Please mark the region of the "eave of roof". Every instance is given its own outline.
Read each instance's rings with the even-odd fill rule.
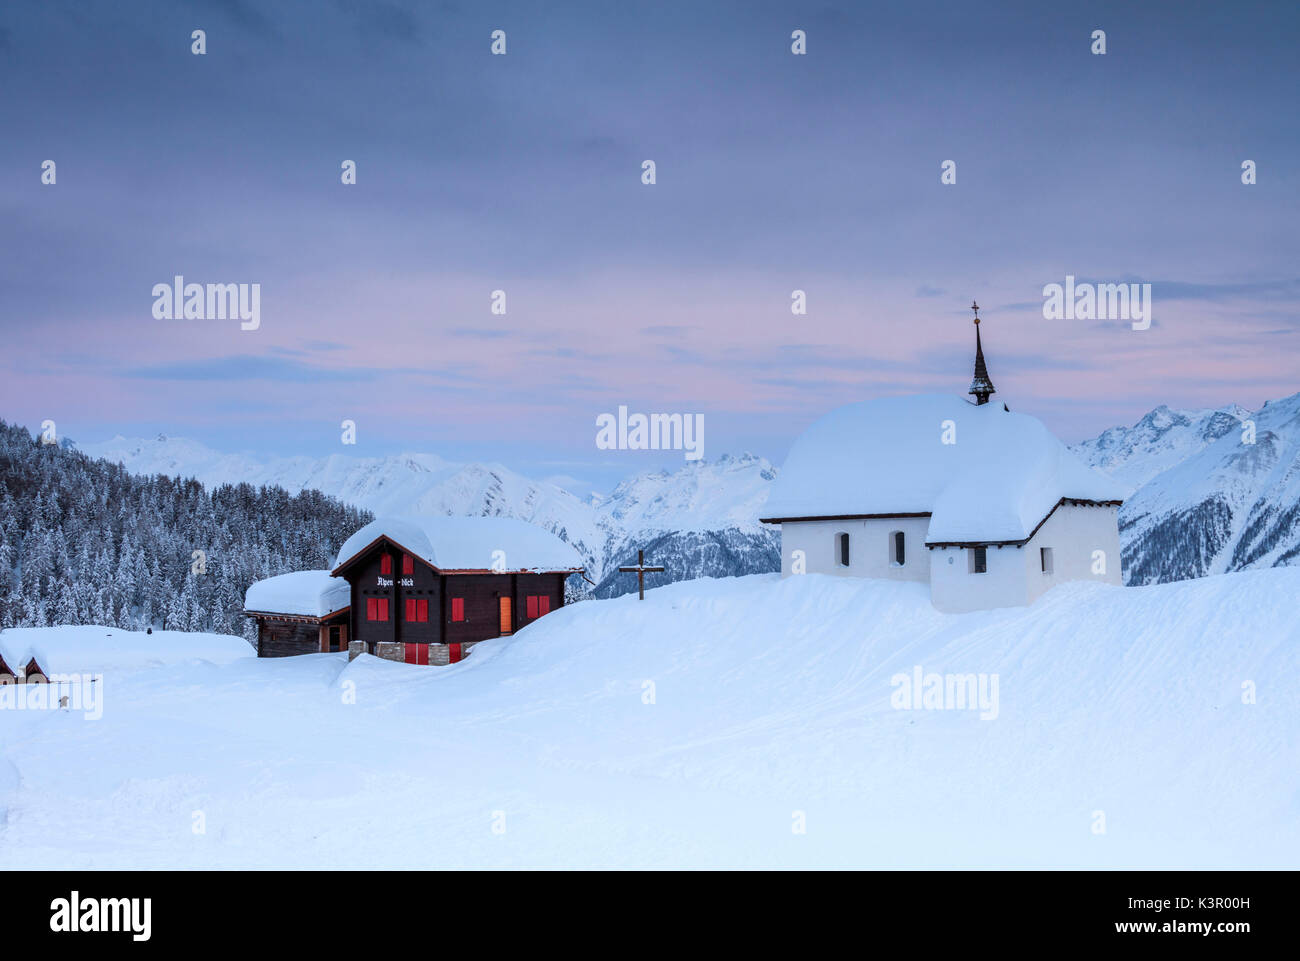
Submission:
[[[447,575],[462,574],[515,574],[538,573],[575,573],[585,571],[584,567],[560,568],[523,568],[507,570],[494,570],[489,568],[467,569],[440,568],[430,563],[418,554],[386,535],[383,533],[331,572],[331,576],[342,576],[344,571],[352,566],[368,555],[381,541],[386,542],[406,554],[410,555],[435,573]]]
[[[820,515],[770,518],[759,518],[760,523],[771,524],[779,524],[789,522],[802,522],[846,520],[909,518],[930,517],[932,512],[898,512],[894,513],[880,513]]]
[[[350,604],[331,612],[320,615],[310,615],[272,611],[251,610],[245,609],[240,613],[245,617],[264,617],[282,620],[297,621],[322,624],[327,621],[340,616],[350,611]]]
[[[411,551],[390,538],[385,534],[381,534],[331,571],[331,576],[341,576],[343,571],[351,567],[368,555],[380,542],[386,542],[417,559],[426,566],[433,567],[416,552]]]
[[[928,549],[941,548],[1004,547],[1008,546],[1022,547],[1030,541],[1060,506],[1067,504],[1074,506],[1120,506],[1123,500],[1110,500],[1102,501],[1062,497],[1035,526],[1028,536],[1022,539],[995,541],[991,540],[963,541],[927,541],[925,545]]]
[[[1067,504],[1075,506],[1122,506],[1123,500],[1094,500],[1063,497],[1056,503],[1025,538],[1012,540],[940,541],[926,542],[927,548],[949,547],[1008,546],[1020,547],[1027,543],[1060,506]],[[773,518],[760,518],[760,523],[773,524],[826,521],[930,517],[932,512],[900,512],[895,513],[844,514]]]
[[[435,568],[440,574],[447,575],[483,574],[490,575],[525,574],[570,574],[583,572],[586,568],[577,567],[573,568],[525,568],[506,570],[497,570],[489,568],[471,569],[441,569]]]

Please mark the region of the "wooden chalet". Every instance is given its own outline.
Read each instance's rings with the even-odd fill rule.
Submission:
[[[30,655],[24,667],[21,657],[15,659],[14,663],[19,664],[22,670],[16,671],[11,667],[0,652],[0,684],[15,683],[24,683],[30,678],[38,676],[45,680],[48,676],[35,657]]]
[[[256,582],[246,594],[244,615],[257,622],[257,653],[259,657],[280,657],[309,653],[347,650],[350,636],[350,593],[346,585],[333,578],[328,570],[288,573]]]
[[[379,518],[353,535],[342,548],[331,572],[301,572],[315,576],[311,584],[304,579],[302,601],[277,604],[297,610],[296,614],[251,609],[257,585],[250,589],[245,613],[259,618],[259,656],[348,649],[353,657],[363,652],[415,664],[454,664],[484,639],[509,635],[564,604],[566,578],[582,571],[582,560],[572,548],[548,532],[519,521],[502,518],[439,518]],[[336,587],[333,601],[308,604],[312,592],[325,589],[319,574],[328,574]]]

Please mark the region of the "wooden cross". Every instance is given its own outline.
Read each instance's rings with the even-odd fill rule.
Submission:
[[[644,601],[644,574],[648,572],[662,572],[666,569],[662,567],[649,567],[645,565],[644,558],[644,550],[638,550],[638,564],[635,566],[621,567],[617,570],[621,572],[636,572],[638,575],[639,599]]]

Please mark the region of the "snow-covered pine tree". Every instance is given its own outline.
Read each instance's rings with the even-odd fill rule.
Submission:
[[[328,566],[343,540],[372,517],[311,490],[293,496],[281,489],[228,484],[209,491],[192,479],[132,476],[119,465],[93,459],[67,447],[42,447],[28,430],[0,421],[0,627],[56,623],[69,611],[63,585],[71,581],[76,620],[126,628],[162,625],[185,586],[194,549],[204,549],[211,563],[184,605],[184,623],[201,623],[202,629],[248,636],[249,624],[240,616],[243,594],[252,580],[288,571]]]

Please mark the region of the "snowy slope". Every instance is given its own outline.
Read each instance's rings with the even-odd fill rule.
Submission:
[[[758,523],[759,509],[776,472],[768,461],[750,454],[689,463],[675,472],[647,472],[625,481],[606,497],[585,501],[552,483],[531,480],[500,465],[452,463],[432,454],[404,454],[380,459],[334,455],[321,458],[290,457],[259,460],[249,455],[221,454],[193,441],[161,435],[151,440],[116,438],[103,443],[80,445],[85,454],[121,463],[133,473],[193,476],[208,486],[243,482],[281,486],[292,493],[311,488],[379,514],[515,517],[552,532],[579,551],[593,580],[599,580],[650,540],[659,542],[668,577],[721,576],[775,570],[778,566],[773,533]],[[609,584],[615,592],[632,589],[626,578],[611,577]],[[728,551],[700,552],[699,544],[729,544]],[[685,568],[681,565],[702,561],[715,566]]]
[[[1079,583],[1052,590],[1031,607],[951,616],[935,612],[920,585],[815,576],[703,580],[650,591],[644,604],[631,597],[566,606],[509,638],[485,642],[459,666],[433,669],[331,654],[158,668],[145,674],[107,676],[104,718],[92,723],[66,714],[0,713],[0,865],[6,868],[604,866],[673,867],[1296,867],[1300,862],[1300,711],[1300,627],[1289,600],[1300,594],[1300,570],[1279,568],[1138,589]],[[918,667],[927,672],[998,675],[996,719],[968,710],[892,709],[893,677]],[[1257,703],[1242,703],[1245,682],[1257,684]]]

